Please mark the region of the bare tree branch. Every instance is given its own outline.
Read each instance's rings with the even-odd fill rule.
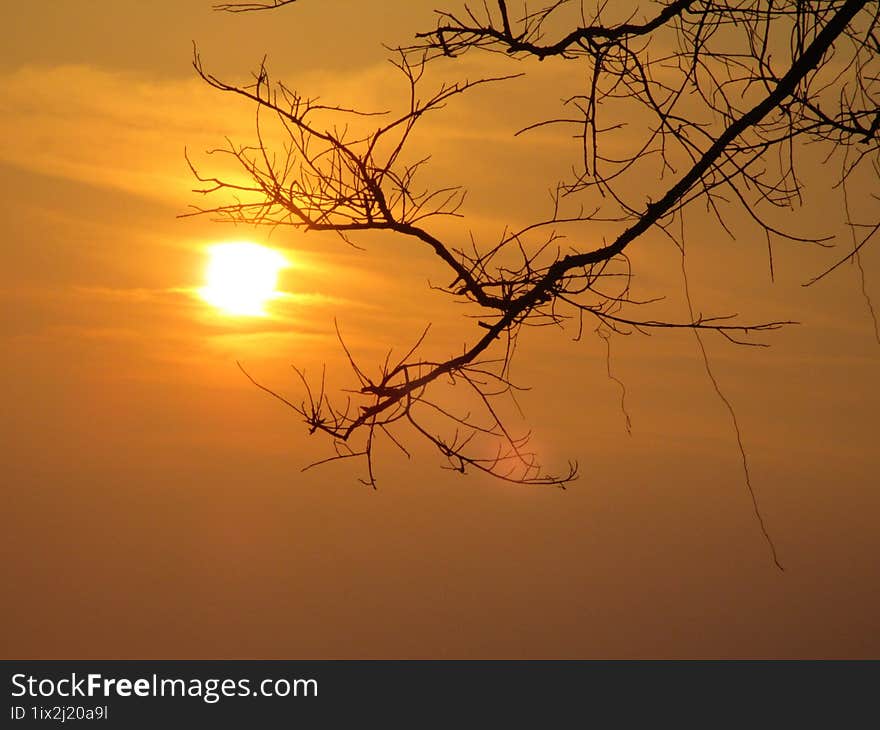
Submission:
[[[272,2],[260,3],[220,3],[213,6],[214,10],[236,13],[276,9],[296,2],[296,0],[272,0]]]
[[[841,184],[864,165],[880,171],[880,51],[877,2],[863,0],[668,0],[646,14],[608,21],[609,3],[596,2],[590,15],[584,4],[558,0],[535,9],[501,0],[458,11],[437,10],[437,25],[396,50],[393,60],[409,93],[409,105],[394,112],[370,112],[322,103],[272,79],[264,60],[248,85],[228,84],[207,71],[196,50],[193,62],[197,73],[209,86],[247,101],[256,111],[256,142],[242,146],[230,141],[210,154],[231,159],[245,174],[245,182],[223,179],[190,162],[203,197],[226,193],[230,198],[189,212],[234,222],[336,232],[348,243],[360,231],[383,230],[427,247],[449,271],[450,283],[435,288],[477,309],[476,325],[462,350],[437,361],[420,356],[428,328],[402,358],[388,359],[375,370],[356,361],[340,334],[339,341],[358,386],[340,403],[325,394],[323,373],[318,385],[296,371],[306,395],[298,404],[253,381],[299,415],[312,432],[328,435],[336,450],[331,459],[359,459],[366,465],[366,483],[375,486],[374,446],[385,438],[409,456],[406,434],[432,444],[452,470],[482,471],[515,483],[562,486],[577,476],[577,464],[547,473],[528,446],[528,437],[508,427],[505,412],[517,389],[509,371],[522,327],[577,325],[578,340],[589,317],[606,347],[608,376],[622,387],[621,406],[629,430],[624,385],[611,373],[610,337],[662,329],[688,329],[739,345],[767,345],[750,338],[795,323],[789,320],[742,321],[735,315],[694,315],[682,323],[649,314],[654,300],[635,299],[627,248],[650,233],[660,233],[684,249],[678,228],[685,210],[698,204],[716,216],[720,229],[731,232],[725,216],[735,206],[764,234],[773,277],[773,241],[829,247],[830,235],[784,228],[776,219],[803,202],[799,158],[803,145],[824,145],[831,161],[842,149],[855,151],[839,160]],[[503,54],[513,64],[527,59],[566,58],[584,81],[583,91],[567,100],[562,114],[537,120],[517,133],[522,137],[556,126],[575,129],[579,149],[571,177],[557,182],[547,217],[504,232],[495,241],[455,241],[437,234],[436,219],[464,216],[463,188],[421,188],[420,173],[429,160],[407,155],[422,119],[486,85],[508,84],[523,73],[444,83],[425,93],[423,76],[435,59],[482,51]],[[850,252],[813,280],[818,280],[858,254],[880,227],[880,221],[846,222],[861,232]],[[464,393],[474,409],[460,413],[446,401],[442,389],[451,385]],[[226,11],[270,10],[290,3],[229,3],[215,7]],[[285,144],[270,147],[263,129],[271,121],[284,132]],[[597,225],[618,227],[610,242],[594,234]]]

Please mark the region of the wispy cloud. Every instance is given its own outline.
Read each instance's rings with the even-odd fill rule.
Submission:
[[[192,186],[183,154],[185,144],[201,145],[212,139],[214,144],[225,134],[247,129],[249,120],[245,110],[215,95],[194,80],[153,81],[127,73],[115,73],[84,66],[68,66],[52,68],[22,68],[0,77],[4,92],[0,105],[0,134],[16,143],[0,147],[0,160],[46,174],[119,189],[142,196],[181,201]]]
[[[0,74],[4,94],[0,100],[0,135],[14,143],[0,146],[0,161],[26,169],[177,203],[193,199],[191,189],[196,186],[184,157],[185,146],[199,160],[202,151],[224,145],[226,137],[244,143],[254,140],[254,109],[246,101],[211,90],[200,79],[157,78],[81,65],[53,67],[25,67]],[[322,102],[375,110],[401,111],[408,103],[408,89],[405,79],[387,63],[379,63],[348,74],[315,69],[285,80],[310,98],[320,97]],[[476,140],[513,141],[511,123],[494,112],[499,90],[469,94],[425,125],[426,144],[436,147],[442,138],[451,143]],[[457,75],[472,74],[491,69],[464,68]],[[425,93],[442,78],[424,80]],[[441,144],[446,160],[456,152]]]

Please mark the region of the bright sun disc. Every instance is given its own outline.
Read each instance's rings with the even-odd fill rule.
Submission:
[[[277,251],[254,243],[237,242],[213,245],[208,250],[210,259],[206,272],[206,286],[200,290],[201,297],[207,302],[227,314],[245,316],[266,316],[265,304],[279,294],[276,290],[279,272],[289,264],[284,256]]]

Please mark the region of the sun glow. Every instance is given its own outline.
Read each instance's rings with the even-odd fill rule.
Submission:
[[[215,244],[208,249],[210,259],[206,271],[206,286],[200,290],[201,298],[228,315],[247,316],[267,316],[266,305],[270,300],[278,297],[280,293],[276,290],[279,272],[290,264],[280,252],[254,243],[244,242]]]

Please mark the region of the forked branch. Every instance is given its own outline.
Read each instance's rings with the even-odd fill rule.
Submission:
[[[428,442],[457,471],[477,470],[517,483],[563,485],[578,474],[574,463],[559,473],[545,473],[524,436],[505,425],[515,389],[509,367],[523,326],[559,326],[592,317],[600,337],[667,328],[716,333],[732,344],[763,345],[749,338],[793,322],[743,322],[732,316],[698,316],[681,323],[650,315],[651,302],[634,299],[628,247],[654,231],[681,245],[675,229],[685,209],[699,202],[727,228],[722,210],[736,204],[770,238],[827,246],[827,237],[786,231],[770,221],[772,212],[793,208],[802,196],[794,149],[799,140],[839,146],[858,145],[859,153],[841,172],[845,178],[861,163],[878,165],[878,7],[868,0],[741,2],[714,0],[672,0],[645,16],[607,23],[605,3],[563,35],[547,40],[548,29],[568,3],[563,0],[514,16],[505,0],[456,13],[439,11],[437,26],[398,50],[394,63],[409,91],[409,106],[392,115],[323,104],[271,79],[264,61],[248,85],[227,84],[207,71],[196,51],[193,66],[204,81],[217,90],[239,96],[256,109],[256,141],[247,147],[230,143],[211,153],[231,158],[244,174],[244,182],[204,173],[191,162],[201,194],[229,193],[233,200],[194,209],[192,213],[237,222],[335,232],[348,242],[359,231],[384,230],[427,246],[448,269],[451,283],[438,288],[480,311],[463,350],[439,361],[421,357],[425,333],[401,359],[388,358],[376,371],[359,364],[339,337],[357,385],[340,404],[298,370],[305,397],[296,403],[255,382],[296,412],[314,433],[327,434],[337,449],[332,459],[365,459],[368,483],[375,485],[374,458],[376,440],[385,439],[408,455],[406,433]],[[480,86],[510,82],[521,73],[443,84],[424,95],[426,66],[439,56],[456,56],[470,50],[498,51],[515,59],[561,57],[585,64],[585,90],[565,103],[573,113],[530,124],[530,131],[561,125],[577,129],[581,165],[554,189],[551,213],[545,219],[504,231],[496,241],[459,243],[435,232],[436,218],[463,216],[463,190],[455,186],[422,190],[417,181],[426,159],[407,155],[422,119]],[[627,104],[650,123],[631,133],[620,118],[604,119],[608,104]],[[464,392],[474,409],[459,413],[443,397],[448,385]],[[218,5],[233,12],[273,9],[289,2]],[[593,224],[616,224],[619,232],[608,243],[596,235]],[[613,155],[603,150],[607,141],[630,143],[630,153]],[[283,145],[270,146],[266,129],[270,123],[283,133]],[[863,246],[878,229],[868,227]]]

